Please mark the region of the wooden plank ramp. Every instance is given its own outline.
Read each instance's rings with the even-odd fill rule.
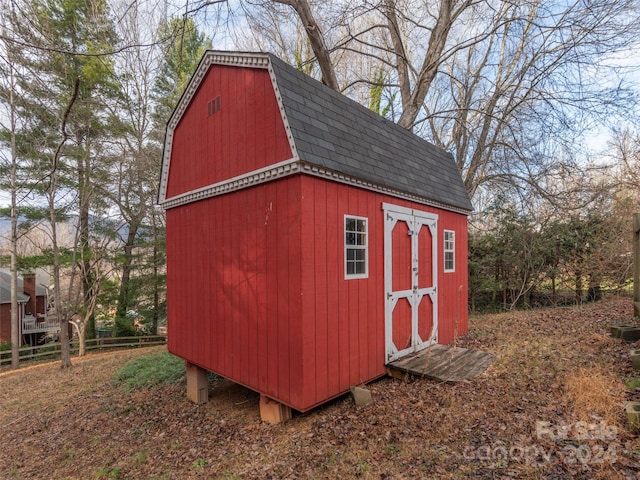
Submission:
[[[399,376],[393,371],[449,382],[458,382],[472,379],[484,372],[495,359],[495,355],[478,350],[435,344],[420,351],[406,356],[387,364],[391,376]]]

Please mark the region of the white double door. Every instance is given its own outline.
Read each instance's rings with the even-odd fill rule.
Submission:
[[[385,325],[386,364],[406,355],[420,350],[437,342],[437,300],[437,215],[417,210],[384,203],[385,229],[384,233]]]

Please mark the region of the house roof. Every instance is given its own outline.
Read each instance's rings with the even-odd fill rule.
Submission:
[[[9,303],[11,302],[11,277],[9,269],[4,268],[0,268],[0,304]],[[46,274],[38,271],[36,274],[36,296],[42,296],[46,295],[46,288],[42,285],[48,279],[44,278]],[[29,301],[29,295],[23,292],[23,278],[18,276],[18,302],[23,303]]]
[[[290,163],[288,173],[302,172],[326,177],[430,205],[466,213],[472,211],[472,205],[452,155],[308,76],[271,54],[265,53],[239,53],[207,51],[168,124],[159,197],[159,202],[169,208],[174,205],[165,197],[173,131],[211,65],[220,64],[269,69],[294,157]],[[193,199],[202,199],[202,194]]]

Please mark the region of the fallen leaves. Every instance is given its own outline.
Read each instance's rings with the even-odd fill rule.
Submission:
[[[608,338],[608,324],[618,321],[630,322],[631,302],[624,298],[576,308],[564,308],[471,317],[471,333],[457,342],[458,346],[483,349],[495,354],[497,360],[482,376],[470,382],[451,384],[413,378],[402,381],[385,377],[369,385],[374,403],[357,409],[348,395],[278,426],[259,422],[258,394],[220,378],[210,380],[210,402],[199,407],[186,400],[184,383],[130,391],[110,385],[114,373],[133,358],[160,352],[161,348],[95,355],[76,360],[71,370],[61,371],[56,364],[25,368],[18,372],[0,373],[0,423],[2,427],[0,478],[136,479],[141,478],[171,479],[210,478],[232,479],[361,478],[636,478],[639,473],[640,441],[625,430],[622,402],[630,397],[640,398],[640,390],[624,391],[620,385],[632,372],[627,352],[635,345]],[[575,427],[578,421],[617,428],[616,438],[578,440]],[[537,433],[538,422],[548,422],[549,428],[566,426],[573,429],[565,439]]]

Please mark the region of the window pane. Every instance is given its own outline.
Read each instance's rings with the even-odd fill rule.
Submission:
[[[346,245],[355,245],[356,239],[356,234],[351,232],[346,232],[345,235],[345,241]]]
[[[352,231],[352,232],[356,230],[356,219],[350,218],[346,218],[345,221],[345,230],[348,231]]]
[[[368,241],[367,236],[367,219],[345,216],[345,243],[344,247],[345,263],[345,276],[367,277],[367,261],[368,257],[367,250],[367,245]]]

